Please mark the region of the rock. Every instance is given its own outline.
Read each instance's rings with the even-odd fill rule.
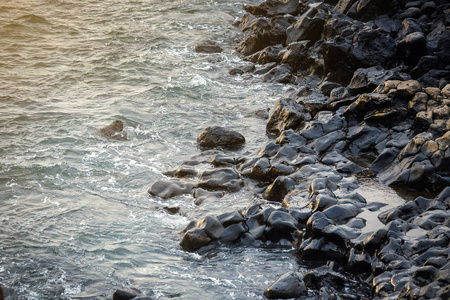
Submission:
[[[217,199],[223,197],[224,193],[223,191],[208,191],[204,189],[200,188],[196,188],[198,189],[193,190],[193,196],[195,199],[194,203],[195,205],[199,205],[203,203],[205,200],[210,199]]]
[[[348,118],[354,117],[358,120],[362,120],[365,115],[370,111],[377,109],[384,109],[389,107],[392,103],[392,99],[384,94],[371,93],[367,94],[363,94],[345,110],[344,115]]]
[[[426,55],[419,58],[419,60],[416,66],[412,69],[410,73],[414,78],[418,78],[422,76],[426,73],[434,69],[438,69],[440,67],[439,64],[439,60],[437,56]],[[410,52],[413,56],[414,59],[414,51]]]
[[[198,136],[197,141],[198,144],[203,147],[217,147],[232,148],[237,147],[245,143],[245,138],[239,133],[235,131],[230,130],[223,127],[214,126],[212,127],[208,127]]]
[[[450,98],[450,84],[447,84],[441,91],[443,96],[447,98]]]
[[[270,71],[272,69],[277,66],[277,63],[275,62],[270,62],[272,63],[268,63],[261,65],[263,66],[256,67],[255,71],[252,73],[255,75],[263,75]]]
[[[406,108],[385,108],[387,109],[377,110],[373,111],[365,115],[364,121],[369,124],[380,124],[385,126],[390,127],[399,122],[405,119],[407,112]]]
[[[267,220],[267,226],[265,230],[265,235],[267,239],[273,242],[277,242],[281,239],[285,239],[290,241],[294,240],[292,235],[294,231],[298,229],[297,226],[297,220],[288,213],[281,211],[273,211]]]
[[[219,53],[223,51],[223,49],[215,42],[210,40],[206,40],[201,42],[196,46],[195,47],[195,52],[204,53]]]
[[[167,199],[184,194],[189,194],[194,187],[194,184],[188,183],[184,183],[177,181],[172,180],[170,181],[158,181],[153,184],[150,188],[148,192],[151,195],[159,197],[163,199]]]
[[[345,137],[345,133],[342,131],[335,131],[328,134],[313,141],[312,146],[313,149],[320,153],[325,151],[331,147],[334,144]]]
[[[169,207],[166,206],[162,208],[170,214],[170,215],[174,215],[176,214],[180,211],[180,207]]]
[[[122,141],[127,140],[127,135],[123,130],[124,125],[122,121],[118,120],[115,120],[109,125],[105,127],[100,129],[99,132],[102,136],[115,140],[119,140]]]
[[[241,189],[243,185],[243,183],[239,176],[235,170],[231,168],[220,168],[218,169],[204,171],[199,175],[200,181],[198,187],[208,190],[223,190],[231,192],[237,191]]]
[[[197,228],[192,228],[185,233],[180,243],[180,246],[185,250],[189,252],[193,252],[198,250],[201,248],[210,244],[212,240],[211,239],[205,232],[203,229]]]
[[[291,74],[293,70],[292,69],[289,65],[278,65],[262,76],[262,81],[265,82],[289,83],[290,83],[292,74]]]
[[[315,89],[309,95],[301,96],[296,99],[296,101],[305,107],[310,114],[314,116],[315,115],[319,112],[326,108],[330,103],[330,102],[329,98],[323,95],[319,90]]]
[[[307,70],[314,62],[309,58],[308,53],[309,46],[310,41],[301,41],[299,42],[294,42],[289,44],[286,51],[283,55],[281,61],[282,64],[286,64],[290,66],[294,70]]]
[[[421,86],[419,82],[414,80],[410,80],[408,81],[404,81],[398,84],[397,89],[399,96],[403,97],[405,99],[409,100],[413,98],[415,94],[421,90]]]
[[[356,60],[355,62],[357,67],[369,67],[378,65],[385,66],[387,62],[393,59],[396,55],[396,51],[395,42],[391,36],[385,34],[383,30],[379,29],[374,29],[367,27],[363,27],[361,30],[357,31],[356,35],[353,40],[353,43],[350,49],[350,55]],[[357,69],[356,67],[353,71]]]
[[[337,199],[336,199],[333,197],[327,195],[321,194],[318,195],[312,199],[310,204],[313,211],[322,211],[327,208],[337,203]]]
[[[220,239],[221,242],[227,243],[231,243],[236,241],[240,239],[243,234],[247,231],[243,224],[244,223],[237,223],[231,225],[226,228],[222,235]]]
[[[386,32],[391,34],[395,34],[399,31],[402,26],[402,24],[401,20],[391,18],[387,15],[383,15],[375,19],[375,25],[380,28]]]
[[[391,165],[391,164],[395,159],[399,153],[401,151],[396,148],[387,148],[383,150],[383,151],[375,160],[372,164],[370,168],[372,170],[376,172],[379,172],[384,169]]]
[[[171,175],[171,176],[179,178],[189,178],[197,176],[197,171],[194,169],[190,167],[187,167],[181,166],[175,170]]]
[[[297,274],[291,271],[284,274],[264,291],[264,296],[268,299],[284,299],[297,298],[303,296],[307,294],[307,289],[305,283],[299,278]]]
[[[326,216],[332,220],[337,223],[341,223],[354,217],[359,214],[362,210],[354,205],[350,204],[336,204],[324,210],[323,212]]]
[[[416,19],[420,17],[422,14],[420,9],[416,7],[409,7],[398,17],[401,19],[412,18]]]
[[[347,13],[348,15],[360,20],[365,21],[370,20],[378,16],[385,14],[391,14],[397,10],[398,6],[397,1],[381,0],[364,0],[362,1],[358,1],[356,7],[355,11],[349,10]],[[345,1],[346,0],[341,0],[338,2]]]
[[[304,107],[296,102],[290,98],[281,98],[276,102],[275,107],[272,112],[267,123],[266,128],[267,133],[277,135],[279,135],[282,131],[290,129],[297,129],[303,122],[311,119],[311,116],[307,112]]]
[[[338,83],[326,81],[325,81],[321,83],[318,88],[320,89],[325,96],[329,97],[331,96],[331,92],[336,89],[342,88],[342,86]],[[332,101],[336,100],[336,91],[334,97],[335,97]],[[345,88],[344,89],[345,91]]]
[[[359,254],[355,253],[355,249],[353,247],[350,251],[348,263],[347,263],[351,271],[356,274],[373,272],[372,271],[372,264],[371,266],[372,261],[371,256],[367,253],[363,254]]]
[[[267,0],[257,5],[244,5],[244,9],[250,13],[254,15],[259,15],[264,16],[271,17],[279,15],[286,15],[284,14],[296,15],[300,8],[298,1],[292,0],[285,1],[281,0]]]
[[[296,23],[288,27],[286,32],[287,36],[287,44],[304,40],[308,40],[314,43],[315,42],[320,39],[323,28],[327,15],[324,13],[318,13],[313,17],[309,17],[306,12]]]
[[[270,186],[268,186],[262,195],[263,198],[270,201],[278,202],[282,202],[284,197],[288,192],[294,188],[295,182],[294,180],[288,177],[282,176],[278,176],[275,180]]]
[[[127,300],[132,299],[137,297],[137,292],[130,289],[116,289],[114,293],[113,294],[113,300]]]
[[[377,66],[369,68],[360,68],[355,71],[348,87],[352,91],[358,93],[370,92],[374,90],[378,86],[388,80],[397,80],[401,79],[398,73],[391,70],[385,70],[380,66]]]
[[[222,214],[218,216],[218,220],[219,219],[221,223],[225,228],[231,225],[243,222],[247,219],[238,211],[232,211],[234,212],[226,213]]]
[[[236,50],[246,56],[252,54],[265,48],[270,45],[283,44],[286,38],[286,29],[290,24],[284,17],[277,17],[269,19],[263,18],[256,18],[245,15],[242,19],[240,26],[242,31],[248,36],[237,46]]]
[[[196,228],[202,229],[212,240],[216,240],[220,238],[225,230],[223,226],[218,218],[213,216],[208,216],[206,217],[198,220],[196,224]]]
[[[325,228],[326,227],[335,223],[327,217],[323,212],[317,211],[315,211],[308,220],[306,224],[307,229],[313,233],[313,234],[320,235]]]
[[[317,239],[308,239],[302,242],[298,250],[301,255],[302,259],[306,260],[323,261],[329,260],[334,261],[342,261],[345,257],[345,250],[340,248],[335,244],[331,242],[324,237]]]
[[[271,46],[268,46],[261,50],[245,58],[245,60],[258,64],[262,65],[267,64],[272,62],[279,63],[280,59],[280,51],[283,50],[282,45],[275,45]]]

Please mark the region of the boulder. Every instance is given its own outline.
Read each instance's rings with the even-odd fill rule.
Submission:
[[[180,243],[180,246],[185,250],[189,252],[194,252],[205,246],[209,245],[212,241],[210,237],[206,234],[204,230],[199,228],[192,228],[185,233]]]
[[[223,49],[215,42],[210,40],[206,40],[199,43],[199,44],[195,46],[195,52],[204,53],[219,53],[223,51]]]
[[[273,242],[277,242],[281,239],[285,239],[291,241],[293,240],[293,235],[292,237],[293,232],[297,230],[297,220],[288,213],[281,211],[273,211],[267,220],[267,226],[265,230],[265,235],[267,239]]]
[[[219,168],[216,169],[204,171],[199,175],[200,181],[197,186],[207,190],[223,190],[231,192],[237,191],[241,189],[243,185],[243,183],[238,174],[234,169],[230,168]]]
[[[277,65],[277,66],[270,70],[261,77],[262,81],[265,82],[289,83],[290,83],[292,75],[292,68],[288,65]]]
[[[303,122],[311,119],[311,117],[304,107],[296,102],[291,98],[282,98],[277,101],[273,110],[270,116],[266,126],[266,132],[270,134],[279,135],[283,131],[289,129],[297,129]]]
[[[298,298],[307,295],[307,289],[305,284],[296,273],[290,271],[283,275],[267,288],[264,292],[264,296],[268,299],[283,299]]]
[[[375,109],[383,109],[387,108],[392,105],[392,98],[391,98],[384,94],[372,93],[363,94],[345,110],[344,115],[348,118],[355,118],[358,120],[362,120],[365,115],[369,112]]]
[[[306,260],[321,261],[343,261],[345,257],[346,250],[339,247],[324,237],[316,239],[312,238],[303,241],[298,250],[302,258]]]
[[[300,41],[298,42],[294,42],[289,44],[281,59],[281,64],[287,64],[294,70],[306,70],[312,66],[313,62],[308,55],[308,52],[310,41]]]
[[[359,0],[354,2],[354,4],[355,10],[350,9],[347,13],[350,16],[360,20],[365,21],[371,20],[378,16],[386,14],[393,14],[398,8],[398,2],[389,0]]]
[[[236,223],[229,226],[225,229],[220,239],[221,242],[226,243],[231,243],[239,240],[241,237],[247,230],[244,226],[242,222],[240,223]]]
[[[184,194],[189,194],[195,185],[191,183],[183,183],[179,181],[172,180],[170,181],[158,181],[153,184],[150,188],[148,192],[151,195],[159,197],[163,199],[167,199]]]
[[[196,228],[203,230],[212,240],[216,240],[220,238],[225,230],[223,226],[218,218],[214,216],[207,216],[207,217],[199,219],[196,223]]]
[[[263,198],[270,201],[278,202],[282,202],[287,193],[294,188],[295,184],[294,180],[288,177],[282,176],[278,176],[271,185],[266,188],[262,195]]]
[[[265,18],[256,18],[245,15],[242,19],[240,26],[242,31],[246,34],[245,39],[237,46],[236,50],[246,56],[261,50],[271,45],[284,44],[286,37],[286,29],[290,24],[287,19],[281,17],[277,17],[269,19]]]
[[[237,131],[230,130],[226,128],[217,126],[208,127],[198,136],[197,141],[198,144],[203,147],[217,147],[232,148],[240,146],[245,143],[245,137]]]
[[[300,7],[299,1],[293,0],[267,0],[257,5],[244,5],[244,9],[250,13],[254,15],[258,15],[270,17],[287,14],[294,15],[298,14]]]
[[[374,90],[378,86],[388,80],[402,80],[398,73],[391,70],[385,70],[380,66],[374,66],[376,67],[364,68],[360,68],[355,71],[348,87],[352,91],[358,93],[370,92]]]
[[[245,58],[245,60],[258,64],[262,65],[267,64],[272,62],[279,63],[280,61],[280,51],[282,51],[283,50],[282,45],[274,45],[272,46],[268,46],[261,50]]]
[[[126,132],[123,131],[124,126],[123,122],[119,120],[115,120],[109,125],[105,127],[100,129],[99,132],[102,136],[115,140],[119,140],[122,141],[127,140],[127,136]]]
[[[195,205],[199,205],[203,203],[205,200],[210,199],[218,199],[222,197],[223,197],[224,193],[223,191],[209,191],[201,188],[197,188],[193,190],[193,193],[192,193],[195,200],[194,203]]]
[[[307,40],[313,43],[320,39],[323,28],[327,14],[323,13],[318,13],[313,17],[309,17],[308,14],[304,14],[296,23],[287,28],[287,38],[286,42],[289,44],[295,42]]]
[[[354,217],[359,214],[362,210],[354,205],[352,204],[336,204],[324,210],[323,213],[330,219],[337,223],[342,223]]]

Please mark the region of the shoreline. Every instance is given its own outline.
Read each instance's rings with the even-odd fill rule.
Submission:
[[[252,191],[260,200],[240,210],[193,220],[184,230],[180,245],[185,251],[206,253],[218,244],[238,243],[248,246],[292,247],[299,260],[323,265],[306,274],[286,273],[263,293],[268,298],[326,299],[339,297],[346,299],[389,298],[446,298],[450,296],[448,276],[449,267],[450,213],[450,74],[448,51],[450,6],[443,1],[427,1],[412,5],[405,1],[311,1],[302,3],[291,1],[267,1],[255,6],[244,6],[248,13],[237,25],[247,37],[236,47],[256,68],[245,67],[232,69],[229,74],[243,74],[250,72],[267,82],[294,83],[296,89],[277,101],[268,118],[266,132],[274,139],[262,147],[258,154],[251,156],[233,156],[231,151],[221,151],[235,144],[223,131],[212,138],[222,142],[210,145],[202,153],[173,171],[166,172],[174,179],[155,182],[148,193],[166,199],[184,194],[192,194],[197,205],[246,188]],[[434,192],[437,196],[433,198],[418,197],[405,203],[392,203],[392,198],[381,201],[368,201],[359,192],[364,178],[390,186]],[[355,282],[346,275],[351,274],[360,282]]]

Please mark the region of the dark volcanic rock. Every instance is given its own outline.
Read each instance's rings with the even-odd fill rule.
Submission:
[[[292,234],[297,228],[297,220],[288,213],[281,211],[273,211],[267,220],[267,225],[265,233],[267,239],[273,242],[277,242],[281,239],[293,240]]]
[[[279,135],[283,130],[292,129],[297,129],[303,122],[311,119],[311,117],[304,107],[296,102],[291,98],[281,98],[276,102],[275,107],[272,112],[267,123],[266,128],[267,133],[272,134]]]
[[[356,70],[352,78],[348,87],[352,91],[354,91],[359,93],[364,92],[369,92],[374,90],[378,86],[388,80],[401,80],[401,78],[396,72],[389,70],[385,70],[379,66],[368,68],[361,68]]]
[[[286,29],[290,24],[286,18],[282,17],[277,17],[269,19],[265,18],[256,18],[245,15],[242,19],[240,26],[242,31],[246,34],[245,39],[237,46],[236,50],[246,56],[252,54],[265,48],[268,46],[280,44],[284,44],[286,36]]]
[[[298,1],[294,0],[267,0],[257,5],[252,6],[250,5],[244,5],[244,9],[254,15],[259,15],[271,17],[279,15],[283,15],[287,14],[296,15],[300,9],[300,5]]]
[[[216,126],[212,127],[208,127],[198,136],[197,141],[198,144],[203,147],[217,147],[232,148],[241,145],[245,143],[245,138],[240,133],[225,128],[223,127]]]
[[[148,191],[151,195],[161,197],[159,198],[168,199],[180,195],[185,194],[189,194],[194,187],[194,184],[171,180],[172,181],[158,181],[153,184]]]
[[[307,13],[306,13],[294,24],[287,28],[287,43],[289,44],[295,42],[306,40],[313,42],[315,42],[320,39],[323,28],[327,15],[323,13],[318,13],[313,17],[309,17]]]
[[[267,288],[264,292],[264,296],[268,299],[284,299],[297,298],[302,296],[307,295],[307,289],[304,282],[300,279],[296,273],[292,272],[288,272],[283,275],[276,281]]]
[[[295,70],[306,70],[310,68],[313,63],[313,61],[309,58],[308,53],[308,46],[310,43],[310,41],[302,41],[298,42],[294,42],[289,44],[281,59],[281,64],[287,64]]]
[[[199,228],[195,228],[188,230],[184,235],[180,243],[180,246],[185,250],[189,252],[193,252],[198,250],[202,247],[207,245],[211,243],[211,239],[205,232],[205,231]]]
[[[127,134],[123,130],[124,125],[122,121],[118,120],[115,120],[109,125],[105,127],[100,129],[99,132],[101,135],[107,138],[118,140],[122,141],[127,140]]]
[[[215,240],[220,238],[225,230],[219,219],[216,217],[210,216],[206,217],[198,220],[196,224],[196,228],[202,229],[212,240]]]
[[[302,259],[308,260],[323,261],[331,260],[334,261],[341,261],[345,258],[345,254],[346,250],[339,247],[335,244],[328,240],[324,237],[317,239],[308,239],[302,242],[298,250],[301,255]]]
[[[262,81],[265,82],[290,83],[291,79],[292,68],[288,65],[278,65],[262,76]]]
[[[215,42],[213,41],[207,40],[199,43],[195,48],[195,52],[206,53],[219,53],[223,51],[221,47]]]
[[[231,168],[221,168],[217,169],[205,171],[200,174],[200,182],[198,183],[198,187],[208,190],[223,190],[233,192],[240,190],[242,188],[243,182],[239,178],[239,176],[235,170]]]
[[[288,177],[282,176],[278,176],[275,180],[271,185],[267,187],[262,196],[263,198],[268,200],[270,201],[281,202],[286,194],[291,190],[294,188],[295,182],[294,180]]]
[[[113,300],[128,300],[137,297],[137,295],[136,291],[131,290],[127,289],[128,290],[122,289],[116,289],[114,293],[113,294]]]
[[[237,223],[229,226],[225,229],[220,239],[221,242],[227,243],[231,243],[236,241],[240,239],[241,237],[247,230],[244,226],[243,223]]]

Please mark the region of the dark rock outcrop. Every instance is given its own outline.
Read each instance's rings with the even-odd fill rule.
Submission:
[[[218,147],[231,148],[240,146],[245,143],[245,139],[243,135],[235,131],[230,130],[223,127],[214,126],[212,127],[208,127],[198,136],[197,141],[198,144],[203,147]]]
[[[123,131],[124,126],[123,122],[119,120],[115,120],[109,125],[105,127],[100,129],[99,132],[102,136],[115,140],[121,140],[119,141],[127,140],[127,136],[126,132]]]

